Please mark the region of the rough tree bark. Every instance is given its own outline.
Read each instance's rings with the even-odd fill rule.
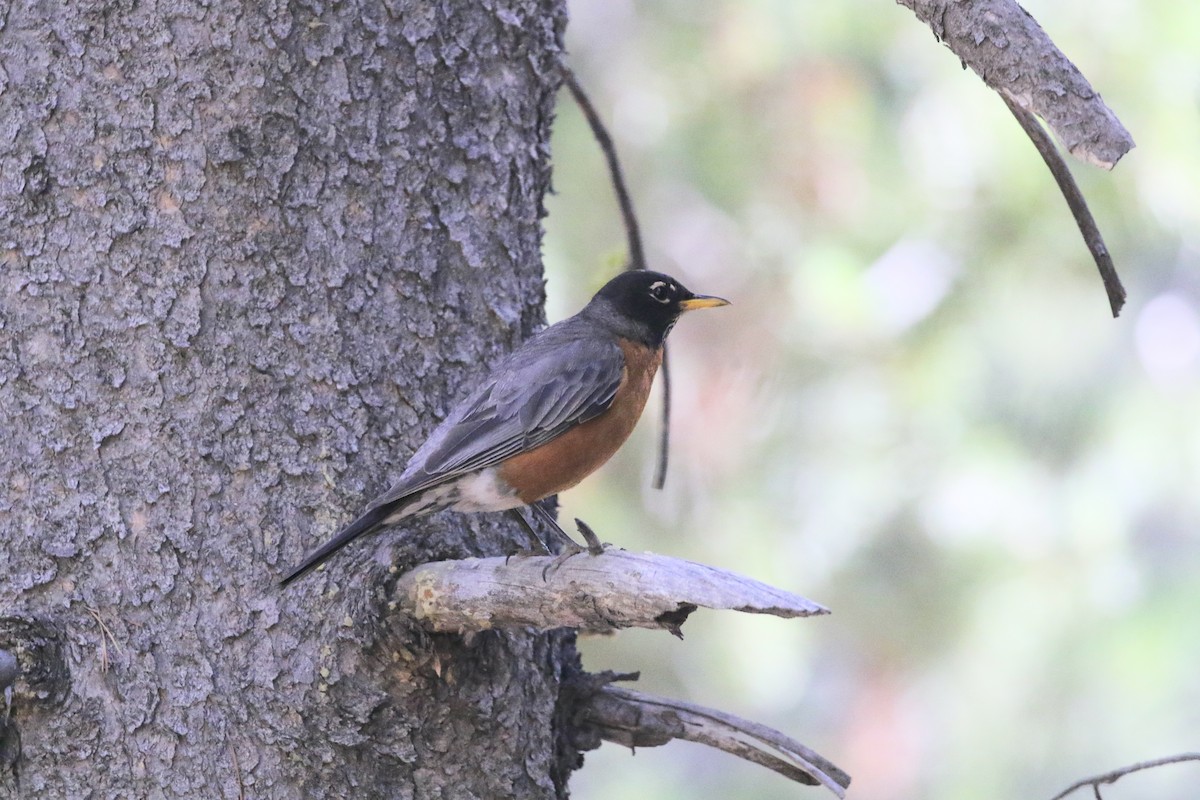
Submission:
[[[470,641],[404,631],[385,608],[390,565],[503,552],[526,540],[504,519],[440,515],[351,551],[289,593],[275,588],[280,573],[388,483],[467,377],[509,349],[541,321],[540,217],[549,179],[547,142],[561,66],[562,2],[273,2],[166,0],[50,4],[18,0],[0,10],[0,410],[4,421],[0,482],[0,645],[23,662],[12,718],[23,739],[21,789],[30,797],[560,797],[578,755],[562,743],[555,715],[560,675],[575,664],[569,634],[483,633]]]

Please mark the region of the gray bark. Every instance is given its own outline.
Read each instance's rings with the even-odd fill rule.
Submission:
[[[5,424],[0,472],[0,645],[22,661],[12,717],[22,739],[21,793],[30,797],[560,797],[578,754],[564,746],[555,713],[561,674],[574,668],[573,642],[564,634],[487,632],[472,640],[418,634],[387,614],[389,565],[511,551],[525,536],[503,518],[440,515],[354,548],[288,593],[275,588],[280,573],[389,483],[465,381],[523,338],[541,320],[540,215],[549,180],[548,141],[566,14],[559,0],[476,3],[351,0],[342,4],[179,0],[51,3],[18,0],[0,7],[0,410]],[[14,784],[2,774],[0,797]]]

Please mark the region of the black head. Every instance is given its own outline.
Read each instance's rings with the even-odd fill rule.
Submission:
[[[661,345],[682,313],[692,310],[727,305],[728,301],[721,298],[695,294],[669,275],[645,270],[628,270],[615,277],[599,290],[585,310],[589,315],[600,319],[620,335],[656,347]]]

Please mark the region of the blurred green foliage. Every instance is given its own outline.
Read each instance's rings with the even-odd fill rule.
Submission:
[[[1200,747],[1200,42],[1200,7],[1159,0],[1027,5],[1128,127],[1139,145],[1111,173],[1071,162],[1129,291],[1128,306],[1114,322],[1094,266],[1045,166],[1001,102],[904,8],[876,0],[728,0],[724,2],[573,0],[568,42],[573,66],[616,138],[643,226],[650,264],[735,305],[684,319],[672,339],[675,392],[671,473],[664,493],[649,488],[657,426],[649,413],[634,441],[600,475],[564,497],[565,513],[582,516],[612,542],[721,565],[811,597],[833,609],[833,616],[796,622],[699,611],[685,628],[686,642],[638,630],[583,644],[589,669],[642,670],[641,688],[713,706],[773,725],[814,747],[853,774],[852,796],[875,800],[1048,798],[1077,778],[1135,761]],[[618,267],[626,245],[602,159],[579,112],[564,92],[554,138],[555,181],[545,247],[552,320],[573,312]],[[789,798],[822,794],[706,748],[679,743],[631,755],[611,744],[592,754],[572,785],[578,798]],[[1104,797],[1188,800],[1200,794],[1200,766],[1179,765],[1122,780]]]

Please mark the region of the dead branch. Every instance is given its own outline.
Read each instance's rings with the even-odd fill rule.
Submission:
[[[614,143],[597,111],[571,71],[567,69],[564,80],[573,98],[585,117],[599,146],[604,154],[626,231],[630,257],[629,269],[647,269],[638,221],[616,152]]]
[[[1126,295],[1110,256],[1081,192],[1055,147],[1033,115],[1040,116],[1075,157],[1110,170],[1134,145],[1132,137],[1071,61],[1057,47],[1037,23],[1015,0],[979,0],[969,3],[946,0],[896,0],[910,9],[933,30],[935,36],[981,77],[988,86],[998,92],[1042,156],[1060,188],[1101,275],[1114,317],[1118,316]]]
[[[1088,786],[1092,787],[1096,798],[1100,798],[1100,786],[1114,783],[1122,777],[1129,774],[1170,764],[1191,761],[1200,761],[1200,753],[1185,753],[1172,756],[1141,762],[1078,781],[1050,799],[1061,800],[1079,789]]]
[[[1100,273],[1110,304],[1113,316],[1117,318],[1126,298],[1126,292],[1115,269],[1113,261],[1093,216],[1067,165],[1058,152],[1053,142],[1030,111],[1022,106],[1006,91],[1001,91],[1000,96],[1036,147],[1056,181]]]
[[[424,564],[398,577],[393,605],[416,618],[429,631],[468,633],[487,629],[531,626],[542,629],[569,627],[602,633],[629,627],[664,629],[681,636],[680,626],[697,607],[769,614],[786,618],[826,614],[825,608],[802,597],[727,571],[671,557],[608,548],[601,555],[579,554],[557,563],[553,557],[475,558]]]
[[[657,697],[621,687],[605,685],[584,701],[576,717],[577,723],[595,730],[601,738],[633,748],[659,746],[675,738],[702,743],[773,770],[795,781],[808,785],[823,785],[841,799],[850,782],[850,776],[814,751],[774,729],[715,710],[677,700]]]
[[[916,14],[950,50],[997,92],[1007,92],[1022,106],[1041,117],[1073,156],[1110,170],[1134,145],[1132,137],[1072,62],[1057,47],[1037,23],[1015,0],[977,0],[967,3],[950,0],[896,0]]]

